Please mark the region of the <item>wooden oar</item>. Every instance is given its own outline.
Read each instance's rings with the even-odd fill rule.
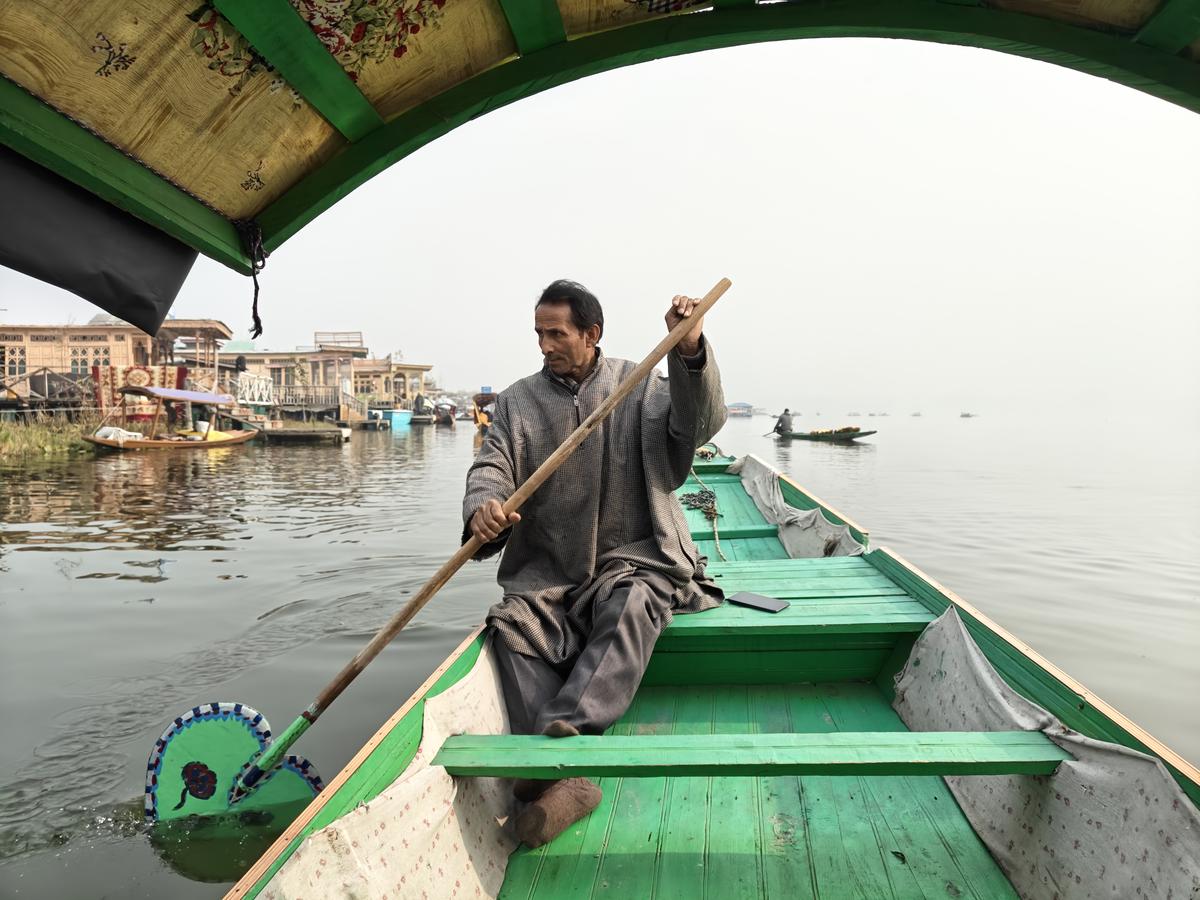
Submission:
[[[186,752],[177,746],[171,754],[173,761],[190,757],[179,779],[168,773],[159,744],[151,755],[151,767],[157,767],[154,775],[171,775],[170,785],[163,785],[164,795],[170,797],[183,785],[179,807],[159,810],[148,783],[147,817],[156,820],[199,814],[218,814],[246,798],[265,775],[273,775],[295,741],[310,728],[330,705],[413,618],[464,563],[476,554],[484,542],[473,535],[450,559],[446,561],[407,604],[397,612],[321,692],[313,703],[276,739],[266,743],[235,776],[225,804],[208,785],[207,777],[198,778],[196,765],[209,773],[210,769],[199,756],[204,751],[201,742],[192,738]],[[689,317],[680,321],[607,399],[602,402],[502,506],[505,516],[517,511],[633,389],[650,374],[653,368],[672,350],[729,288],[732,282],[723,278],[700,300]],[[171,735],[178,740],[185,734],[205,733],[204,722],[220,720],[219,712],[233,706],[243,708],[243,704],[211,704],[215,711],[211,717],[202,706],[192,709],[197,715]],[[186,808],[189,793],[200,801]],[[193,781],[200,786],[198,792],[191,789]]]

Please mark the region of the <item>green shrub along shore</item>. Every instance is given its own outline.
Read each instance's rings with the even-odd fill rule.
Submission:
[[[90,452],[93,448],[82,439],[83,434],[90,434],[98,425],[98,419],[92,418],[70,421],[62,417],[32,416],[25,421],[0,420],[0,462],[9,462],[49,456],[63,456]]]

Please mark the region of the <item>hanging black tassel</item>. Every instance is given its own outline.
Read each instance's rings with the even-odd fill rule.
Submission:
[[[259,286],[257,275],[265,266],[268,255],[263,246],[261,227],[254,219],[233,221],[238,232],[251,264],[251,271],[254,289],[252,309],[253,325],[251,332],[251,338],[257,338],[264,332],[258,309]]]

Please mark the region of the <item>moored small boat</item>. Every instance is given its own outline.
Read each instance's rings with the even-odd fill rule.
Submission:
[[[886,548],[872,547],[865,529],[753,456],[736,461],[716,451],[697,457],[679,496],[709,490],[719,511],[715,526],[701,508],[684,510],[693,539],[728,596],[744,590],[790,602],[775,615],[729,603],[704,613],[678,617],[662,632],[632,707],[604,736],[559,739],[509,735],[485,630],[476,628],[297,818],[227,896],[365,896],[386,883],[389,896],[589,897],[597,885],[620,886],[626,896],[842,897],[850,884],[863,897],[968,896],[981,898],[1053,895],[1056,883],[1074,885],[1063,897],[1112,895],[1111,885],[1154,883],[1156,896],[1187,895],[1200,853],[1200,771],[958,597]],[[538,850],[517,846],[503,825],[514,809],[507,778],[558,778],[586,776],[600,783],[604,799],[596,810]]]
[[[224,432],[216,430],[217,409],[236,405],[231,395],[153,387],[126,386],[120,389],[122,401],[119,407],[121,426],[107,425],[108,420],[116,415],[116,410],[105,417],[92,435],[86,435],[83,439],[100,449],[123,451],[146,450],[207,450],[245,443],[257,437],[259,432],[255,430]],[[159,433],[159,426],[165,404],[199,404],[213,409],[208,421],[198,423],[196,427]],[[157,400],[148,434],[127,430],[129,424],[125,396],[140,396]]]
[[[472,403],[472,416],[480,435],[486,435],[493,418],[494,405],[499,395],[491,392],[483,392],[474,395]]]

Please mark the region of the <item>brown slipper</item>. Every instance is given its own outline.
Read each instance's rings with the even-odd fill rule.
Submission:
[[[579,736],[580,732],[576,727],[564,720],[556,719],[549,724],[543,731],[544,735],[558,738]]]
[[[539,798],[517,817],[515,824],[516,838],[531,848],[536,848],[551,841],[573,824],[592,812],[601,803],[602,793],[599,787],[586,778],[571,778],[556,782]]]
[[[531,803],[543,795],[557,781],[549,780],[516,779],[513,784],[512,793],[517,800],[527,803]]]

